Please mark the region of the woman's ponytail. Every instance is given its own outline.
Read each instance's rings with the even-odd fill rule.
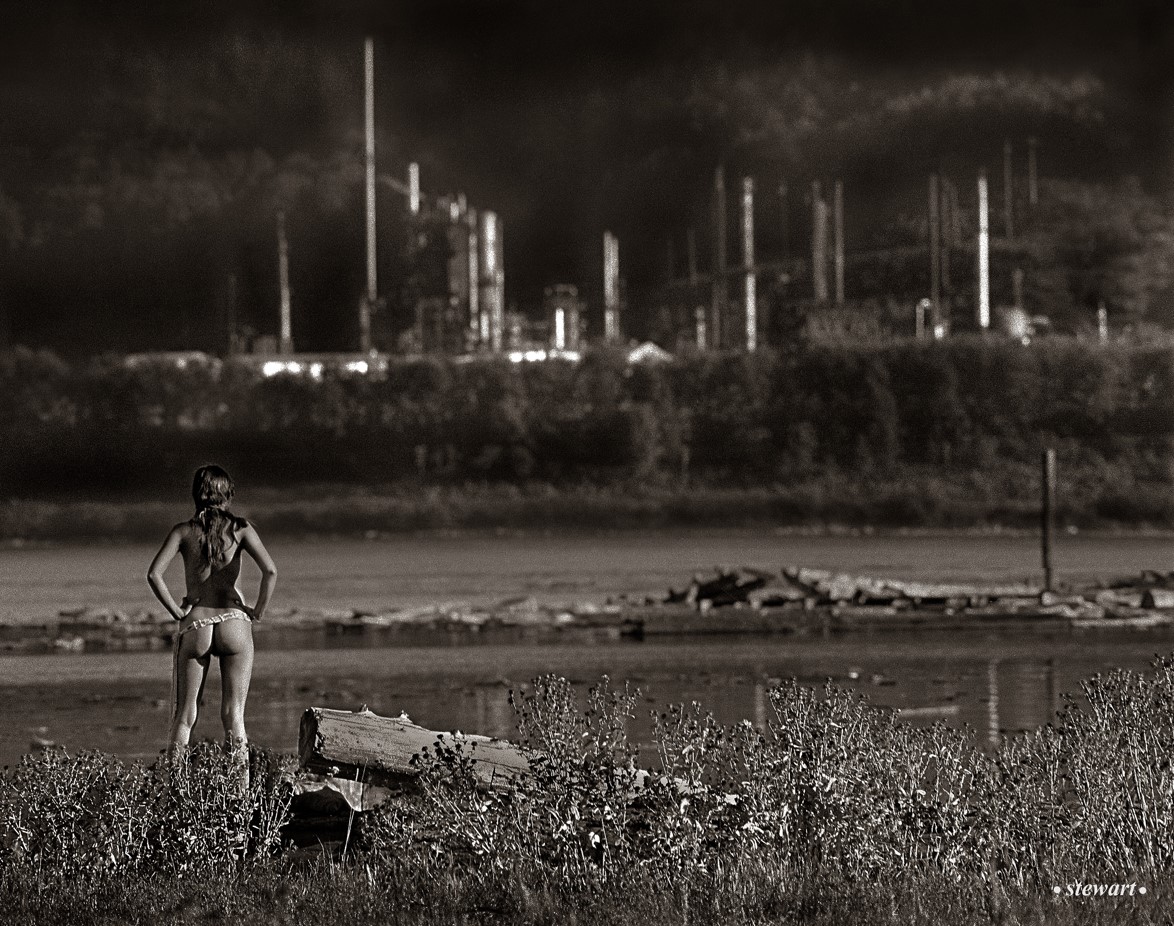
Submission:
[[[197,470],[193,479],[192,494],[196,507],[196,515],[192,520],[200,531],[199,548],[201,564],[211,567],[223,566],[227,559],[227,552],[233,542],[232,531],[242,529],[247,523],[244,519],[233,516],[226,510],[234,494],[234,484],[228,473],[223,468],[209,463]]]

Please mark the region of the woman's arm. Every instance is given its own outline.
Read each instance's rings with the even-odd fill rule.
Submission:
[[[254,527],[250,524],[245,529],[240,542],[261,570],[261,581],[256,603],[249,611],[255,620],[262,620],[276,584],[277,569]]]
[[[182,620],[185,615],[180,605],[176,603],[164,579],[164,573],[179,549],[183,534],[184,525],[180,524],[172,528],[160,549],[150,564],[147,575],[148,583],[157,598],[175,620]]]

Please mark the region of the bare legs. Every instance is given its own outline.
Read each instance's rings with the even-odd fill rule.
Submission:
[[[168,756],[172,764],[184,757],[203,699],[203,692],[211,657],[215,654],[220,660],[222,686],[221,715],[227,741],[242,791],[248,788],[248,754],[244,715],[253,663],[253,645],[250,621],[231,619],[214,625],[190,630],[178,639],[174,659],[175,695]]]
[[[247,791],[249,784],[248,742],[244,724],[244,713],[251,677],[254,653],[250,621],[233,619],[213,626],[213,650],[220,658],[222,685],[221,716],[226,736],[242,791]]]
[[[168,755],[171,761],[182,759],[190,740],[191,731],[197,720],[210,661],[210,649],[212,628],[202,628],[182,635],[176,643],[173,671],[174,682],[173,709]]]

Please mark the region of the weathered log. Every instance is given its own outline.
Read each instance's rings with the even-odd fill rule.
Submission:
[[[997,599],[1035,598],[1040,594],[1040,589],[1027,585],[985,585],[962,583],[932,583],[904,581],[834,573],[828,570],[803,568],[784,568],[783,576],[796,586],[818,597],[821,603],[847,601],[880,604],[904,600],[914,603],[944,603],[952,600],[987,601]]]
[[[1146,589],[1143,594],[1141,602],[1141,607],[1149,609],[1174,609],[1174,590],[1159,588]]]
[[[416,777],[419,771],[413,760],[427,750],[456,749],[471,762],[474,775],[487,787],[507,787],[518,777],[530,773],[529,761],[522,749],[511,743],[480,735],[431,731],[404,718],[384,718],[367,710],[352,712],[310,707],[303,713],[299,738],[299,754],[302,767],[312,771],[379,784],[402,786]]]

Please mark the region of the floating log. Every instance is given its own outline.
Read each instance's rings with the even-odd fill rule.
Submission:
[[[480,735],[431,731],[404,718],[381,717],[368,710],[353,712],[312,707],[303,713],[299,737],[299,754],[302,767],[310,771],[395,787],[410,783],[419,773],[414,761],[428,749],[457,749],[469,761],[478,780],[487,787],[507,787],[518,777],[530,773],[529,761],[522,749],[511,743]]]
[[[904,581],[834,573],[828,570],[801,567],[784,569],[783,574],[786,579],[823,601],[840,602],[852,601],[876,604],[905,600],[915,603],[943,602],[987,601],[995,599],[1035,598],[1041,593],[1039,588],[1027,585],[985,585],[954,583],[931,583]]]

